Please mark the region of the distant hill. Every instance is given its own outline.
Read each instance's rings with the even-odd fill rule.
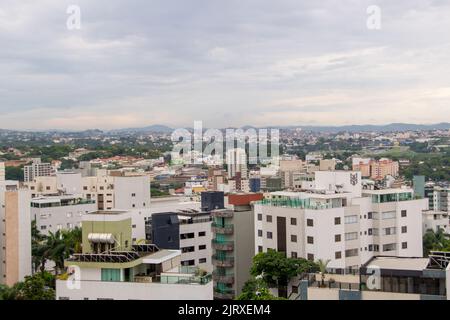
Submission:
[[[301,125],[297,126],[276,127],[282,129],[287,129],[300,128],[305,131],[322,132],[377,132],[407,131],[414,131],[437,130],[446,130],[450,129],[450,123],[444,123],[432,124],[428,125],[418,124],[396,123],[389,124],[385,125],[358,125],[336,126],[305,126]]]
[[[169,133],[173,131],[173,129],[167,126],[163,125],[153,125],[144,127],[136,128],[128,128],[115,130],[111,130],[111,132],[140,132],[144,133],[146,132],[165,133]]]

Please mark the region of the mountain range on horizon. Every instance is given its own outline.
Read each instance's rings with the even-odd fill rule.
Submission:
[[[259,127],[248,125],[240,127],[232,127],[220,128],[223,129],[241,129],[246,130],[251,128],[256,129],[300,129],[309,132],[325,132],[329,133],[348,132],[388,132],[441,130],[450,130],[450,122],[440,122],[442,123],[430,124],[393,123],[382,125],[369,125],[371,124],[357,125],[327,126],[297,125],[283,126],[275,126]],[[0,132],[21,132],[60,133],[83,133],[87,135],[99,133],[111,133],[115,134],[120,133],[171,133],[175,129],[166,125],[156,124],[143,127],[126,128],[106,130],[95,129],[77,130],[51,129],[45,130],[22,130],[0,129]],[[193,130],[193,127],[186,127],[187,130]]]
[[[443,123],[429,124],[392,123],[384,125],[354,125],[332,126],[312,126],[308,125],[290,126],[269,126],[263,128],[274,129],[301,129],[305,131],[318,132],[372,132],[411,131],[436,130],[450,130],[450,123],[446,122],[441,122]],[[109,132],[151,132],[170,133],[175,129],[165,125],[156,124],[144,127],[128,128],[113,130],[109,130]],[[246,130],[250,128],[258,129],[261,127],[257,127],[248,125],[241,127],[234,127],[222,128],[225,129],[242,129]],[[185,128],[189,130],[193,128]]]

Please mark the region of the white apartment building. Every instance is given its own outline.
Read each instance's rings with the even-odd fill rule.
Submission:
[[[148,241],[163,249],[181,250],[181,266],[196,266],[209,272],[212,272],[212,264],[211,260],[212,252],[211,244],[212,236],[211,226],[212,220],[210,212],[200,212],[193,210],[181,210],[177,212],[164,212],[152,214],[151,218],[147,219],[146,228],[146,237]]]
[[[25,189],[20,189],[17,181],[3,181],[0,186],[0,284],[11,286],[20,281],[23,281],[25,276],[31,275],[32,271],[31,248],[31,239],[30,196],[29,191]]]
[[[414,200],[413,189],[361,190],[361,176],[359,172],[349,172],[337,171],[331,172],[317,171],[315,179],[315,189],[305,192],[274,192],[264,200],[255,204],[254,208],[255,230],[255,252],[264,252],[270,249],[286,252],[288,256],[306,258],[310,260],[330,259],[329,268],[344,271],[355,270],[375,256],[422,257],[422,211],[427,209],[427,199]]]
[[[36,177],[47,176],[51,176],[55,174],[56,172],[55,168],[49,163],[41,163],[40,159],[35,159],[31,165],[24,166],[24,180],[25,182],[29,182],[33,181]]]
[[[234,148],[236,149],[227,150],[227,157],[228,175],[229,179],[236,177],[237,174],[240,173],[240,177],[243,179],[247,178],[248,176],[247,159],[245,150],[240,148]]]
[[[449,233],[450,231],[450,217],[448,212],[444,211],[425,210],[427,211],[423,211],[423,230],[424,234],[427,230],[432,230],[436,232],[440,229],[442,229],[445,233]]]
[[[137,176],[115,176],[107,175],[106,171],[99,170],[98,175],[93,177],[82,177],[82,190],[83,196],[87,199],[95,199],[99,210],[104,210],[119,209],[123,210],[132,209],[144,209],[150,207],[150,181],[149,177],[145,175]]]
[[[83,253],[75,254],[65,261],[70,277],[67,281],[63,280],[56,280],[56,298],[60,300],[185,300],[213,300],[213,288],[210,274],[195,267],[181,266],[181,251],[159,249],[156,245],[140,244],[133,244],[133,220],[127,211],[99,211],[90,213],[84,216],[82,225]]]
[[[31,200],[31,219],[36,221],[36,227],[42,234],[47,235],[51,232],[54,233],[58,230],[71,230],[76,227],[81,227],[82,216],[87,213],[96,210],[97,206],[94,200],[87,200],[75,195],[64,195],[62,196],[40,196]]]

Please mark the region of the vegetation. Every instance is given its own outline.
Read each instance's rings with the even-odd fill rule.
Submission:
[[[317,263],[321,277],[321,286],[324,287],[325,285],[325,276],[327,271],[327,267],[331,260],[325,260],[319,259],[317,262]]]
[[[0,286],[0,300],[55,300],[55,288],[54,290],[55,279],[53,275],[47,272],[40,272],[31,276],[27,276],[23,282],[16,283],[14,286],[10,287],[3,285]]]
[[[5,177],[7,180],[11,180],[24,181],[24,177],[23,166],[17,167],[8,166],[6,167],[5,168]]]
[[[279,298],[271,294],[270,290],[264,280],[260,278],[252,278],[246,282],[242,290],[242,293],[235,300],[285,300],[285,298]]]
[[[278,288],[279,296],[281,296],[282,288],[286,286],[292,278],[304,273],[316,272],[320,269],[317,264],[311,261],[305,259],[287,258],[284,253],[273,250],[268,250],[268,252],[257,254],[253,259],[253,264],[250,271],[251,275],[255,277],[260,276],[264,282],[269,287],[274,287]]]
[[[81,228],[77,227],[71,230],[56,231],[55,233],[50,232],[48,236],[42,235],[36,227],[35,221],[32,222],[32,258],[34,271],[44,272],[46,263],[48,261],[53,261],[55,264],[55,274],[57,275],[64,271],[64,260],[74,253],[80,253],[82,248],[81,244],[82,242],[82,235]]]
[[[431,251],[450,251],[450,235],[445,233],[441,227],[436,233],[432,230],[427,230],[423,238],[423,244],[424,256],[428,256]]]

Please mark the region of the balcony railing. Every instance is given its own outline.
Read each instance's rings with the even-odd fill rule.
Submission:
[[[226,210],[222,211],[211,211],[211,215],[214,217],[228,218],[232,218],[234,213],[232,210]]]
[[[234,265],[234,257],[226,257],[214,255],[212,257],[212,262],[214,266],[223,267],[233,267]]]
[[[234,299],[235,294],[235,290],[233,289],[220,289],[216,287],[214,289],[214,298],[221,299],[225,299],[230,300]]]
[[[226,251],[233,251],[234,249],[234,242],[232,241],[228,241],[212,240],[212,248],[217,250]]]
[[[215,233],[222,234],[226,234],[228,235],[233,234],[234,229],[233,225],[226,224],[222,224],[212,223],[212,231]]]
[[[234,274],[232,273],[223,273],[215,271],[214,271],[212,275],[214,281],[227,284],[231,284],[234,283]]]

